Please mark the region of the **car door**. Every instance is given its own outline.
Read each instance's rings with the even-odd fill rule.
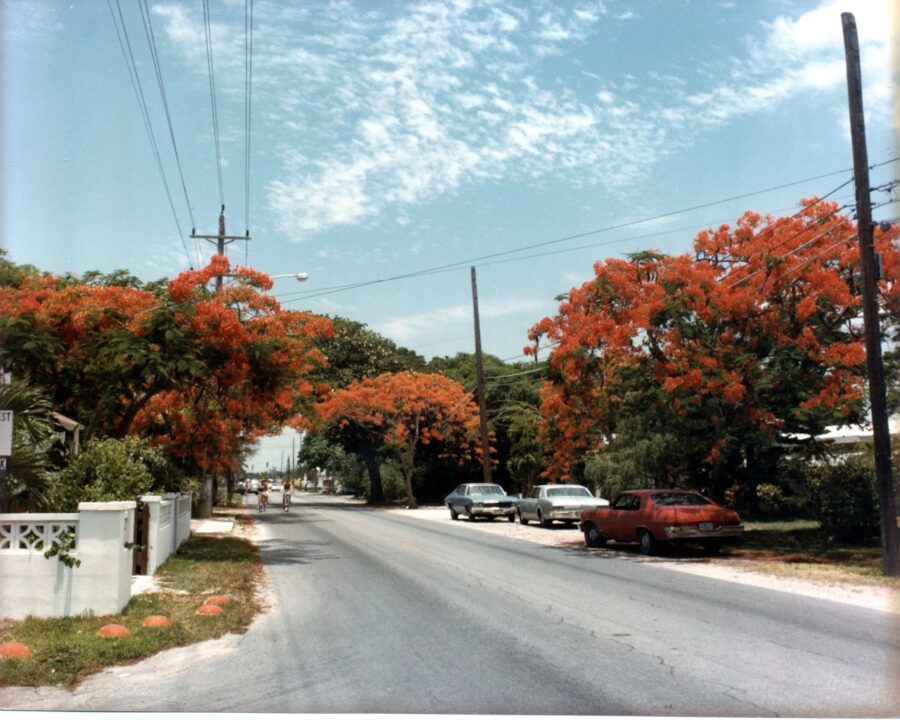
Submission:
[[[527,497],[522,500],[521,513],[523,517],[530,520],[535,518],[536,498],[540,491],[540,487],[536,487],[529,493]]]
[[[452,510],[457,512],[461,512],[463,506],[465,491],[466,490],[465,486],[461,485],[454,490],[449,499]]]
[[[630,528],[638,503],[638,497],[630,493],[623,493],[612,504],[608,512],[608,524],[604,524],[601,531],[607,538],[620,541],[633,539],[634,531]]]

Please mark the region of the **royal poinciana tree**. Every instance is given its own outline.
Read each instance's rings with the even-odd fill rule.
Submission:
[[[371,483],[371,501],[377,503],[385,501],[379,468],[379,456],[385,452],[394,453],[403,469],[408,506],[416,507],[412,481],[417,449],[435,443],[441,444],[444,453],[455,457],[462,463],[480,461],[480,450],[477,442],[478,408],[471,396],[460,384],[442,375],[407,371],[395,373],[384,373],[373,378],[364,378],[327,395],[317,408],[316,421],[320,429],[331,427],[339,433],[347,450],[358,455],[366,465]]]
[[[58,410],[86,424],[89,434],[100,436],[145,435],[165,447],[190,472],[218,472],[233,469],[249,443],[258,435],[275,432],[309,408],[315,392],[309,377],[325,360],[313,342],[331,333],[330,321],[309,313],[283,310],[269,294],[271,279],[249,268],[231,267],[225,257],[215,256],[205,269],[184,272],[168,283],[144,286],[119,276],[95,277],[90,284],[73,279],[31,275],[0,286],[0,365],[50,390]],[[209,289],[209,282],[221,273],[232,279],[219,294]]]
[[[587,458],[638,439],[657,438],[666,450],[633,481],[666,485],[688,481],[704,487],[721,500],[730,484],[750,475],[766,450],[777,446],[790,433],[817,435],[826,425],[855,422],[863,418],[865,357],[860,323],[859,262],[855,226],[831,203],[805,200],[803,210],[791,217],[775,219],[748,212],[733,226],[700,233],[694,240],[694,255],[671,256],[648,252],[595,263],[595,277],[569,292],[555,316],[546,318],[530,329],[531,353],[541,341],[552,344],[549,379],[542,391],[543,436],[553,457],[548,472],[550,479],[567,480]],[[898,287],[897,231],[877,229],[876,244],[884,265],[880,287],[885,306],[896,306]],[[896,313],[886,314],[887,325],[897,321]]]

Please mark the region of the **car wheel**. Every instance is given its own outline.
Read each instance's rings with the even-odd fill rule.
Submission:
[[[606,543],[606,538],[602,536],[596,526],[592,523],[588,523],[584,529],[584,534],[585,542],[588,547],[595,548],[603,547]]]
[[[552,525],[552,520],[546,519],[543,515],[540,509],[537,510],[537,516],[538,520],[542,527],[546,528],[550,528]]]
[[[523,525],[528,525],[530,521],[526,518],[525,518],[520,509],[517,512],[519,522]]]
[[[470,521],[474,522],[475,518],[475,515],[473,514],[471,506],[470,506],[466,508],[468,521]]]
[[[641,552],[646,555],[652,555],[656,553],[657,549],[657,542],[651,533],[645,529],[640,529],[638,532],[638,540]]]
[[[459,516],[459,514],[453,509],[452,505],[448,504],[448,508],[450,512],[450,516],[452,520],[458,520]]]
[[[507,517],[507,518],[510,523],[514,523],[516,518],[514,513],[510,513]]]
[[[722,543],[719,541],[710,541],[702,544],[702,546],[707,554],[711,555],[715,555],[719,553],[722,547]]]

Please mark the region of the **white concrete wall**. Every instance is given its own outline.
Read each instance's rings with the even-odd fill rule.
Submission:
[[[133,539],[135,501],[100,503],[80,503],[78,514],[28,514],[0,515],[0,617],[20,619],[30,614],[45,617],[60,617],[89,612],[99,615],[119,613],[130,600],[132,550],[124,546]],[[80,567],[68,568],[56,558],[45,558],[43,552],[51,546],[60,529],[77,528],[76,546],[71,555],[81,561]]]
[[[152,575],[176,548],[175,543],[175,501],[168,496],[164,498],[160,496],[142,496],[140,500],[149,507],[150,521],[148,535],[148,559],[146,571],[146,575]]]
[[[133,560],[133,550],[125,545],[133,542],[136,503],[132,501],[98,503],[80,503],[78,513],[60,514],[25,513],[0,515],[0,618],[22,619],[29,614],[42,617],[63,617],[89,612],[98,615],[119,613],[130,601]],[[152,574],[190,535],[191,492],[142,497],[150,507],[148,574]],[[76,533],[76,547],[70,554],[82,562],[78,567],[69,568],[56,558],[45,558],[43,554],[65,530]]]

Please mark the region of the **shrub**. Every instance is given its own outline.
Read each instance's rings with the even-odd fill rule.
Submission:
[[[152,447],[136,436],[123,439],[106,439],[90,441],[82,452],[64,469],[54,490],[54,507],[62,511],[76,511],[79,502],[130,500],[142,494],[159,493],[179,489],[183,477],[171,464],[161,449]]]
[[[835,539],[844,542],[867,542],[878,537],[880,528],[879,507],[872,459],[869,453],[832,458],[830,462],[811,467],[808,473],[808,479],[813,498],[813,504],[817,518],[826,532]]]

